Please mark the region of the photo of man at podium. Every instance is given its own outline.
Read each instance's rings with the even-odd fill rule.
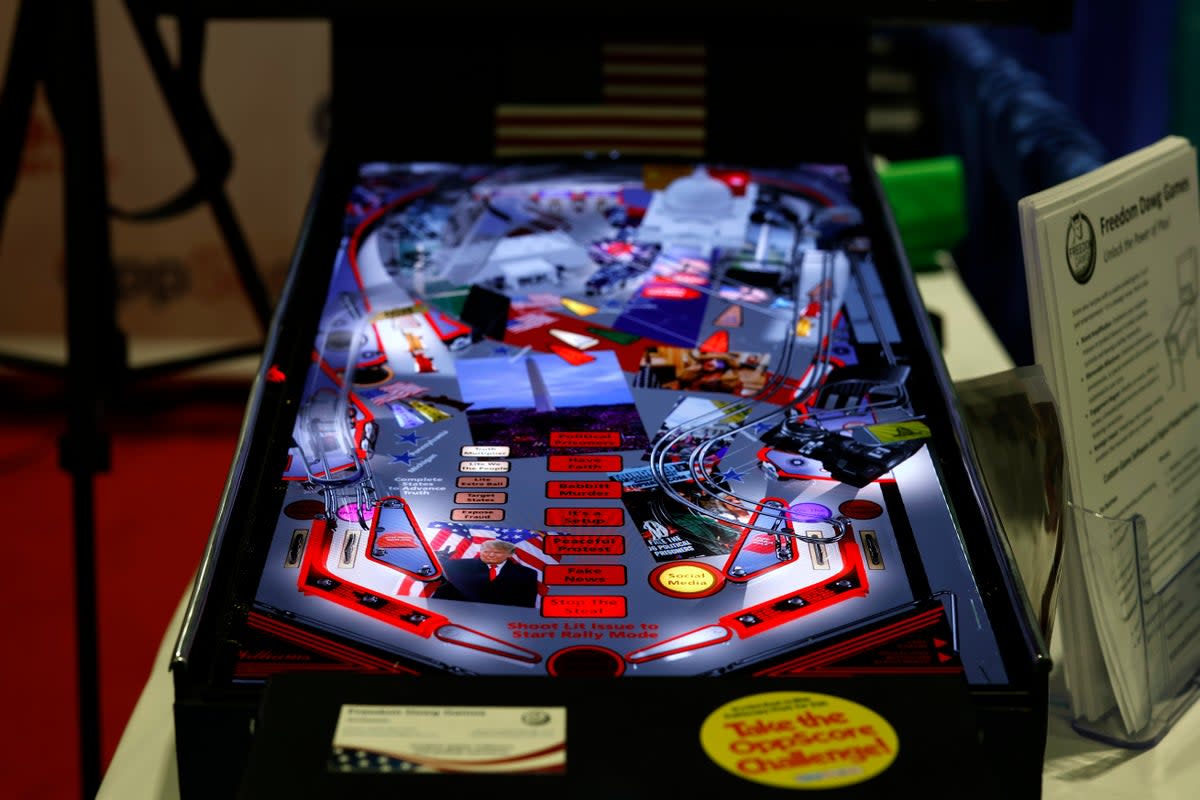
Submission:
[[[538,579],[536,571],[520,563],[512,557],[516,548],[512,543],[490,538],[480,546],[477,557],[455,559],[439,554],[446,580],[432,595],[433,599],[459,600],[528,607],[534,607],[538,596]]]

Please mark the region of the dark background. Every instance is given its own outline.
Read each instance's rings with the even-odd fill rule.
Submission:
[[[1194,69],[1200,40],[1200,1],[1076,2],[1068,30],[1005,20],[1002,25],[970,18],[977,4],[956,4],[966,19],[920,26],[883,19],[871,26],[863,51],[865,134],[873,152],[893,161],[953,154],[962,158],[967,181],[968,236],[953,250],[958,267],[1017,363],[1029,363],[1023,270],[1016,230],[1016,200],[1098,163],[1151,143],[1167,133],[1200,137],[1200,70]],[[249,385],[248,380],[218,381],[187,374],[123,387],[115,395],[102,422],[112,434],[112,462],[97,479],[96,534],[103,764],[107,764],[150,669],[168,621],[187,588],[203,550],[234,450]],[[55,799],[79,796],[72,561],[70,481],[58,462],[58,445],[70,397],[60,376],[17,368],[0,371],[0,470],[8,490],[10,547],[0,594],[6,645],[1,698],[7,721],[0,745],[0,782],[7,797]],[[1050,3],[1014,3],[1013,9],[1052,11]],[[247,92],[270,91],[247,80]],[[904,4],[885,4],[896,16]],[[910,3],[927,10],[940,4]]]

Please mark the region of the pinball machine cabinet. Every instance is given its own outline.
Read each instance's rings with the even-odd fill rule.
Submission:
[[[850,15],[756,11],[722,14],[563,14],[547,29],[536,4],[456,16],[379,16],[372,4],[333,18],[333,133],[249,402],[238,448],[172,663],[181,796],[255,796],[265,780],[298,797],[324,792],[379,796],[400,786],[453,793],[482,779],[408,758],[351,770],[331,728],[345,708],[542,709],[566,713],[556,761],[487,777],[489,783],[582,796],[613,796],[612,774],[642,775],[651,750],[677,765],[624,790],[629,797],[655,796],[683,773],[733,793],[781,786],[744,775],[701,730],[747,732],[756,699],[869,717],[888,731],[872,778],[857,765],[789,775],[858,796],[938,771],[944,784],[1039,794],[1049,661],[981,485],[948,378],[872,169],[863,129],[867,23]],[[691,159],[595,154],[579,158],[504,160],[493,157],[495,104],[601,102],[600,56],[616,25],[622,39],[701,41],[707,62],[705,156]],[[533,605],[437,590],[484,539],[507,539],[518,548],[514,563],[538,573]]]

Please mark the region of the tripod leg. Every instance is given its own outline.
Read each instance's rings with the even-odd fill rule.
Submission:
[[[61,0],[45,4],[53,10],[45,89],[63,142],[67,311],[67,430],[60,443],[61,464],[73,478],[73,493],[77,634],[79,673],[81,764],[84,797],[94,797],[101,781],[100,717],[95,554],[95,473],[109,469],[109,440],[104,420],[111,385],[120,378],[125,364],[123,338],[116,325],[116,297],[110,238],[94,10],[91,0]]]
[[[3,234],[7,203],[15,188],[33,105],[36,85],[43,74],[51,4],[32,0],[24,0],[19,9],[17,22],[12,35],[10,53],[0,100],[0,238]]]

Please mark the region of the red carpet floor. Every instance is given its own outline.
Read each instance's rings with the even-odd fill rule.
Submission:
[[[175,608],[186,591],[205,546],[233,453],[249,386],[205,386],[166,384],[141,387],[113,400],[106,418],[112,441],[110,470],[95,477],[95,531],[102,763],[106,768],[151,667],[158,647]],[[4,656],[0,661],[0,706],[5,724],[0,727],[0,794],[7,799],[74,800],[81,797],[73,549],[72,479],[58,464],[58,439],[66,427],[61,385],[29,386],[34,382],[6,377],[0,385],[0,470],[10,526],[6,538],[8,553],[0,588]]]

